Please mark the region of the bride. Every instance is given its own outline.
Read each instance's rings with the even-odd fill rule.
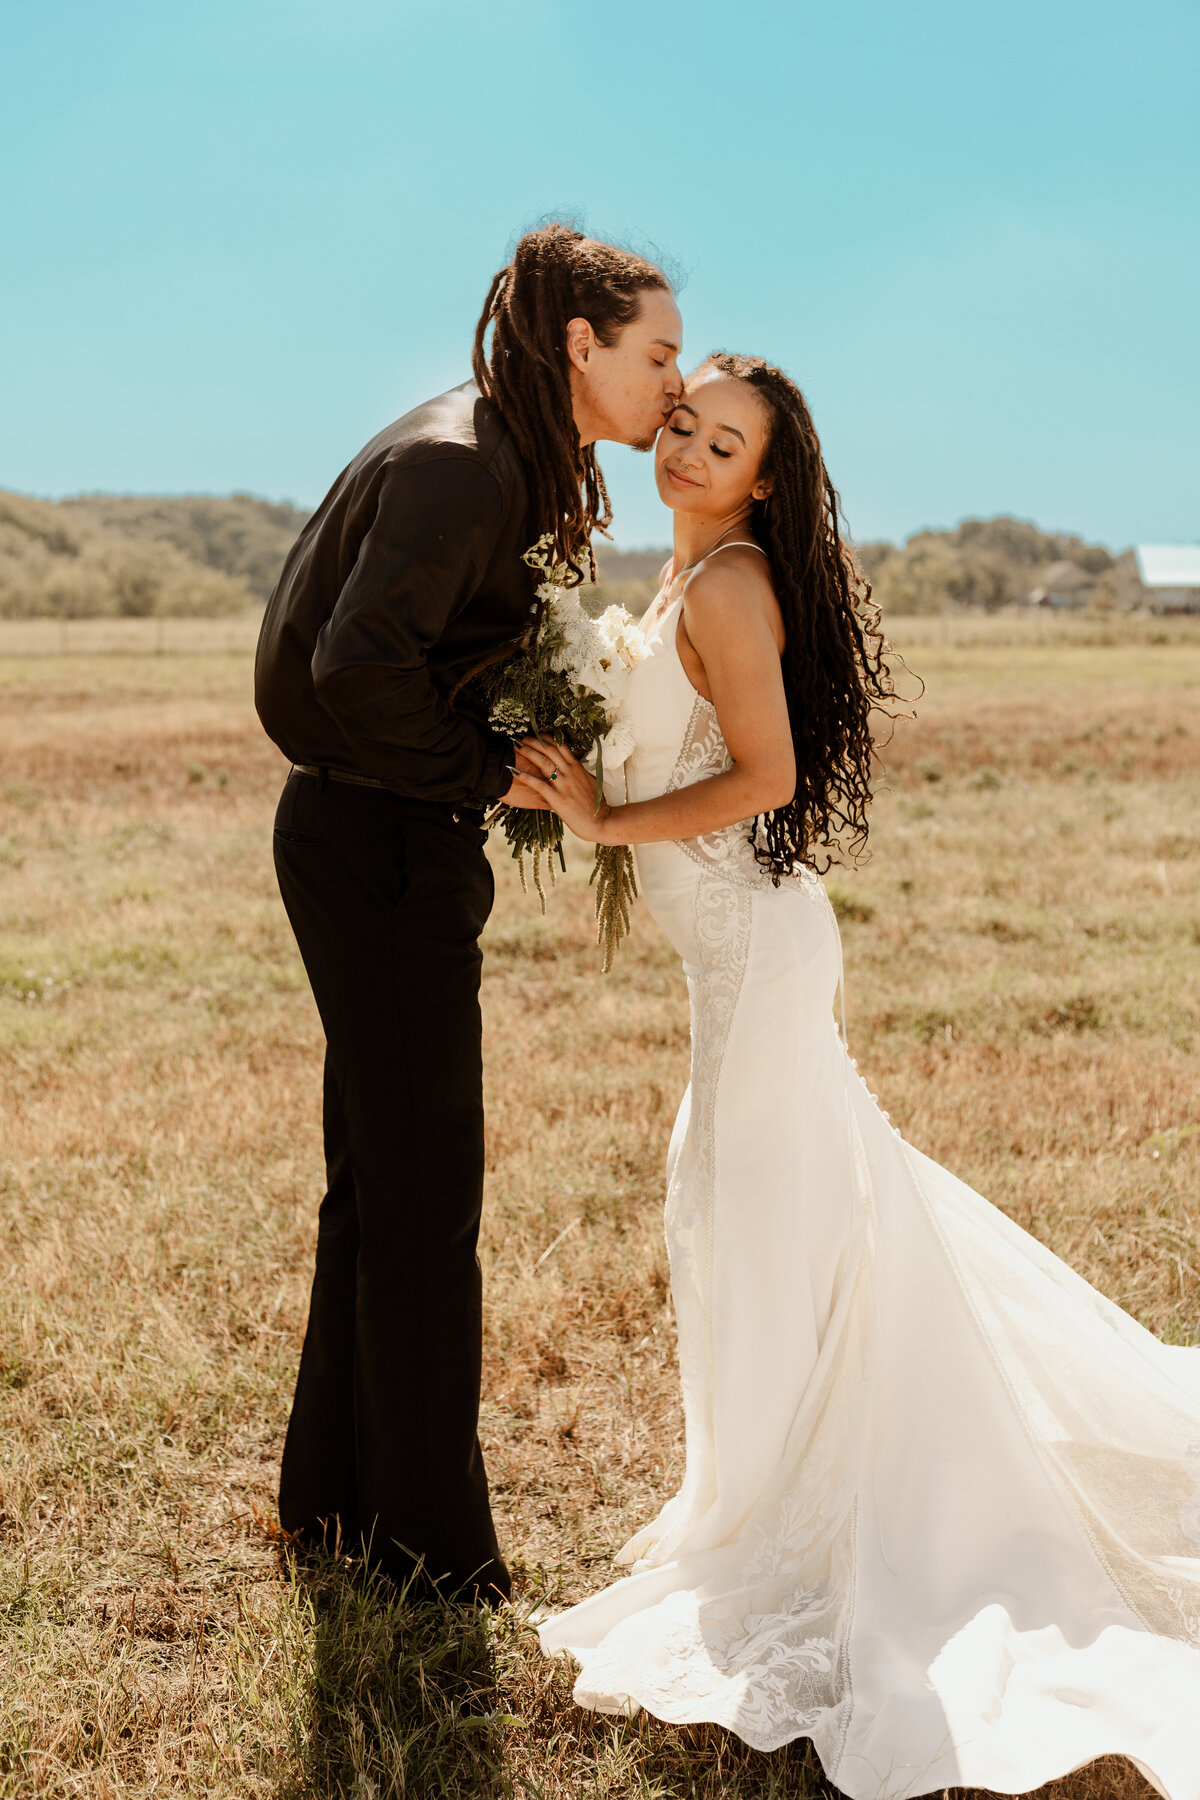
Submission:
[[[814,866],[827,842],[865,839],[870,756],[868,713],[891,693],[876,616],[837,533],[837,503],[803,396],[777,368],[722,353],[697,370],[657,444],[656,481],[675,519],[674,549],[625,704],[639,746],[627,768],[628,803],[594,809],[594,781],[560,745],[529,741],[528,803],[551,806],[582,839],[633,846],[646,905],[683,958],[692,1002],[692,1073],[670,1144],[666,1220],[686,1422],[686,1475],[679,1493],[618,1554],[629,1575],[539,1628],[543,1649],[576,1658],[581,1706],[724,1726],[764,1752],[808,1735],[829,1777],[854,1800],[896,1800],[960,1785],[1023,1793],[1108,1753],[1127,1756],[1168,1800],[1200,1800],[1200,1353],[1164,1346],[991,1205],[899,1138],[850,1063],[831,1014],[841,966],[837,927]]]

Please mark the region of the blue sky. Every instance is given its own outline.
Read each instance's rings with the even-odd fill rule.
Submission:
[[[696,0],[607,0],[601,7],[540,0],[41,0],[6,10],[0,229],[8,255],[0,295],[0,484],[34,493],[246,491],[313,504],[361,443],[391,417],[467,374],[470,336],[486,284],[517,230],[556,208],[584,215],[590,229],[658,246],[682,271],[687,358],[718,345],[771,355],[805,387],[855,536],[891,536],[1005,511],[1109,542],[1200,539],[1200,182],[1200,9],[1195,0]],[[667,540],[644,457],[604,452],[623,545]]]

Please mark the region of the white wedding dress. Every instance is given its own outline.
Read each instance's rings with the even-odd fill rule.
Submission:
[[[681,1490],[617,1557],[632,1573],[539,1628],[543,1649],[578,1659],[577,1701],[585,1707],[721,1725],[764,1752],[808,1735],[830,1779],[854,1800],[898,1800],[958,1785],[1024,1793],[1108,1753],[1128,1756],[1168,1800],[1200,1800],[1200,1351],[1163,1345],[990,1204],[898,1136],[850,1062],[832,1017],[841,956],[833,911],[816,877],[771,885],[737,826],[691,841],[637,847],[640,886],[650,911],[683,958],[692,1002],[692,1072],[670,1144],[666,1220],[686,1422],[686,1474]],[[627,769],[630,799],[650,798],[731,766],[713,708],[691,686],[676,651],[680,599],[664,611],[623,703],[639,746]]]

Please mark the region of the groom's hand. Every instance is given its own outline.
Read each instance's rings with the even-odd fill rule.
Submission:
[[[514,778],[510,788],[501,797],[501,803],[515,807],[534,810],[550,810],[545,800],[521,778],[524,774],[537,774],[537,766],[523,749],[515,746],[512,770]]]

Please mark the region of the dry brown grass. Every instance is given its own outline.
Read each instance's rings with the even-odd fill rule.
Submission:
[[[34,657],[24,642],[0,667],[0,1179],[4,1192],[0,1367],[5,1453],[0,1482],[0,1796],[319,1795],[766,1796],[824,1791],[804,1746],[763,1758],[720,1732],[600,1721],[570,1708],[568,1671],[543,1662],[517,1616],[485,1627],[449,1613],[405,1612],[354,1593],[337,1569],[283,1580],[273,1534],[275,1474],[303,1319],[319,1186],[319,1030],[269,868],[269,822],[282,767],[252,720],[246,653]],[[918,725],[898,732],[868,868],[830,880],[846,939],[852,1047],[898,1123],[1157,1331],[1184,1342],[1196,1338],[1200,902],[1200,633],[1186,623],[1122,634],[999,621],[901,631],[930,687]],[[581,856],[544,920],[503,869],[485,977],[490,1135],[484,1433],[497,1509],[524,1597],[574,1598],[606,1579],[611,1552],[678,1479],[681,1444],[660,1212],[662,1160],[687,1061],[685,996],[677,966],[643,915],[612,977],[598,977]],[[1112,1763],[1058,1785],[1063,1800],[1144,1794],[1131,1769]]]

